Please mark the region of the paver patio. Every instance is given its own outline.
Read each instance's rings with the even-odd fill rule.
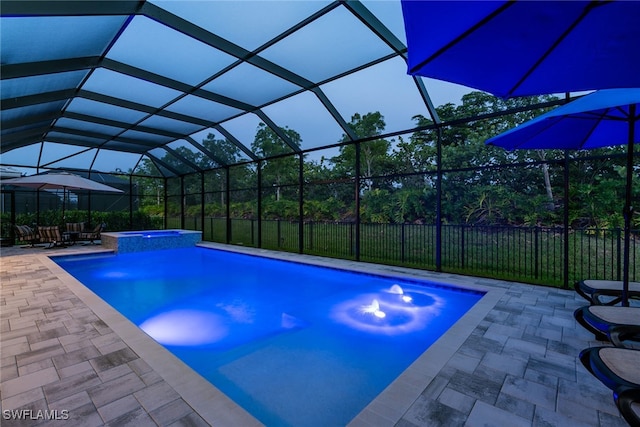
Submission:
[[[13,248],[2,248],[0,262],[1,381],[0,388],[3,426],[51,424],[43,418],[48,415],[64,418],[52,423],[89,426],[110,425],[217,425],[257,425],[254,419],[53,263],[48,256],[101,250],[99,246],[75,247],[54,250]],[[613,402],[611,392],[584,369],[577,357],[580,349],[601,344],[573,320],[572,312],[586,303],[572,291],[484,279],[417,271],[419,276],[446,282],[455,281],[500,291],[480,318],[466,318],[467,325],[457,325],[423,357],[353,420],[353,426],[487,426],[626,426]],[[331,265],[407,273],[407,269],[361,264],[339,260],[330,260]],[[11,412],[32,418],[42,415],[41,419],[11,420]],[[286,258],[298,258],[293,254],[277,254]],[[316,256],[305,259],[324,262]]]

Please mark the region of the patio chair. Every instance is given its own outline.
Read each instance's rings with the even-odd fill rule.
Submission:
[[[17,240],[20,241],[29,243],[30,246],[24,246],[27,247],[35,247],[35,244],[40,243],[40,237],[37,232],[37,231],[26,225],[13,225]]]
[[[80,237],[81,233],[85,231],[85,222],[77,222],[75,223],[66,223],[66,229],[65,233],[70,241],[74,244]]]
[[[574,313],[574,317],[578,323],[594,334],[596,339],[601,341],[610,340],[615,339],[617,346],[624,347],[623,341],[631,340],[640,342],[640,307],[618,307],[610,306],[592,305],[579,308]]]
[[[55,247],[65,247],[67,242],[64,240],[62,235],[58,226],[38,226],[38,232],[40,236],[40,241],[44,243],[49,243],[48,249]]]
[[[605,385],[612,390],[640,389],[640,350],[614,347],[592,347],[581,351],[579,356],[580,360],[587,370]]]
[[[621,302],[622,294],[622,281],[606,280],[583,280],[577,282],[574,287],[576,292],[592,304],[603,305],[615,305]],[[640,282],[629,282],[629,288],[628,297],[631,299],[640,299]],[[601,297],[611,297],[612,299],[604,301]]]
[[[628,422],[630,426],[640,426],[640,389],[622,389],[614,393],[614,399],[616,404],[624,419]]]
[[[86,240],[90,241],[91,244],[95,244],[94,240],[100,240],[101,238],[101,232],[104,231],[106,224],[102,223],[98,225],[91,231],[87,232],[81,232],[79,238],[79,240]]]
[[[613,398],[624,419],[632,426],[640,425],[640,351],[626,348],[608,347],[593,347],[583,350],[580,354],[580,360],[587,370],[605,385],[613,391]]]

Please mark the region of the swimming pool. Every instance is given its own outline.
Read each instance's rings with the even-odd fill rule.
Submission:
[[[482,294],[423,282],[356,273],[201,248],[190,248],[127,254],[55,258],[56,262],[266,425],[345,425],[461,316],[481,298]]]

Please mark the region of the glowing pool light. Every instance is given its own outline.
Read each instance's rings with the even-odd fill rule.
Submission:
[[[194,346],[214,343],[225,337],[228,333],[228,329],[223,323],[220,317],[213,313],[199,310],[181,309],[164,312],[147,320],[140,325],[140,328],[161,344],[181,346]]]
[[[404,293],[403,290],[400,285],[396,284],[392,285],[389,291],[391,293],[398,294],[402,294]]]
[[[415,287],[411,288],[412,303],[405,302],[399,297],[409,295],[399,294],[397,286],[392,292],[389,288],[381,289],[376,293],[369,293],[357,295],[352,298],[340,302],[333,306],[329,316],[335,321],[360,331],[378,335],[381,334],[390,336],[411,333],[425,328],[431,322],[438,317],[445,308],[445,300],[428,290]]]
[[[377,299],[373,299],[372,304],[368,305],[362,307],[362,311],[363,313],[372,314],[377,317],[380,318],[384,318],[386,315],[386,313],[380,310],[380,308],[379,303]]]
[[[130,275],[129,274],[123,271],[108,271],[101,275],[104,277],[110,279],[120,279],[125,278]]]
[[[401,286],[397,284],[393,284],[389,291],[389,292],[393,294],[397,294],[401,296],[402,301],[406,303],[408,303],[412,302],[413,298],[409,295],[405,295],[403,290]]]

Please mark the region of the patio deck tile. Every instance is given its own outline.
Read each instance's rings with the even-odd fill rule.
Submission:
[[[115,401],[102,406],[97,409],[101,417],[105,422],[109,422],[125,414],[138,410],[140,407],[139,403],[133,395],[127,395]]]
[[[526,427],[531,425],[529,420],[523,418],[497,407],[481,401],[477,401],[465,423],[465,427],[493,427],[491,426],[500,427],[504,426],[517,427]]]
[[[464,426],[467,420],[467,414],[451,407],[439,401],[428,400],[421,398],[410,408],[402,419],[408,421],[410,425],[421,426]]]
[[[502,387],[501,392],[520,399],[526,400],[538,406],[542,406],[551,409],[555,409],[556,405],[556,395],[557,391],[553,388],[548,386],[521,378],[508,375]]]
[[[535,410],[536,405],[533,403],[525,399],[521,399],[502,392],[498,397],[495,406],[522,418],[529,420],[533,419],[533,415]]]
[[[460,412],[465,414],[469,414],[475,403],[476,399],[473,398],[457,391],[449,388],[445,388],[442,392],[438,398],[438,402],[442,403]]]

